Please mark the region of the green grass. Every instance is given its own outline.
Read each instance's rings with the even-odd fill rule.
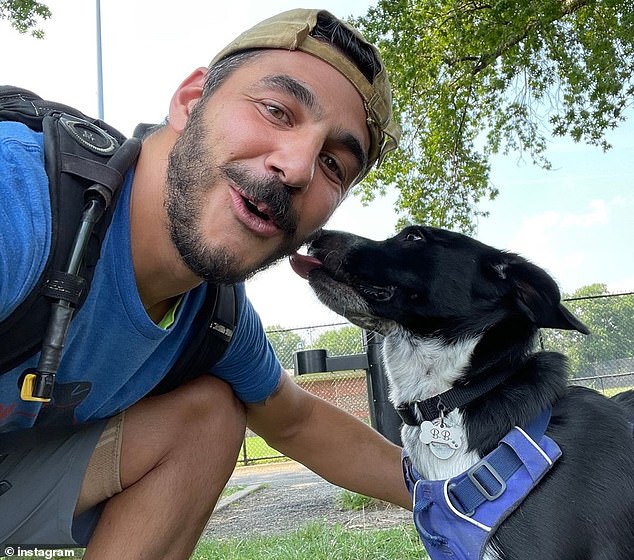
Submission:
[[[610,388],[603,390],[605,391],[599,391],[602,392],[606,397],[611,397],[619,393],[627,391],[633,389],[632,387],[623,387],[619,388]]]
[[[269,446],[264,439],[258,436],[250,436],[245,438],[245,441],[247,453],[247,464],[260,463],[270,463],[288,461],[287,457],[281,455],[279,451]],[[238,458],[238,465],[244,465],[244,447],[242,447]]]
[[[358,511],[377,504],[378,500],[367,496],[346,490],[343,490],[337,495],[336,500],[337,505],[341,510],[348,511]]]
[[[374,530],[348,530],[339,525],[330,526],[324,523],[312,523],[300,528],[293,532],[278,536],[243,538],[236,537],[228,539],[216,540],[201,539],[190,560],[382,560],[429,560],[413,526],[406,526],[388,529]],[[74,558],[78,559],[82,558],[83,550],[78,549]]]
[[[221,494],[220,498],[222,498],[230,496],[245,488],[245,486],[243,485],[237,485],[233,486],[229,486],[225,487]]]
[[[280,536],[257,537],[248,539],[234,538],[223,540],[202,540],[195,551],[192,560],[279,560],[416,560],[428,558],[413,526],[408,526],[389,529],[365,531],[345,529],[339,525],[331,526],[319,523],[307,525],[291,533]]]

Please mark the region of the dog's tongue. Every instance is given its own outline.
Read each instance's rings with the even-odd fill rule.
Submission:
[[[308,279],[308,276],[311,271],[322,266],[322,262],[314,257],[295,253],[289,257],[291,268],[300,276],[305,279]]]

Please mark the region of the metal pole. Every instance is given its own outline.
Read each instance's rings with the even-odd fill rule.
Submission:
[[[294,354],[295,373],[299,375],[310,373],[344,371],[354,369],[365,369],[367,386],[368,402],[371,426],[388,439],[397,445],[401,445],[400,432],[401,420],[388,398],[389,389],[387,377],[384,373],[381,352],[383,337],[376,333],[363,330],[363,334],[366,353],[344,356],[328,357],[326,349],[316,349],[299,351]]]
[[[98,100],[98,118],[104,121],[103,81],[102,54],[101,29],[101,17],[100,0],[96,0],[96,24],[97,46],[97,78]]]
[[[368,399],[370,407],[370,416],[373,427],[389,440],[398,445],[402,445],[400,435],[401,420],[387,396],[389,392],[388,380],[384,372],[381,354],[381,350],[384,337],[377,333],[363,330],[364,340],[367,350],[368,363],[367,376]]]

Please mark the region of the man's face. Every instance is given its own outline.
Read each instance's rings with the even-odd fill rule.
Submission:
[[[361,98],[347,79],[326,63],[305,53],[274,50],[263,52],[234,71],[209,98],[196,104],[170,155],[168,166],[166,203],[171,237],[186,265],[198,276],[208,281],[230,283],[239,281],[297,249],[328,219],[364,166],[369,144],[365,110]]]

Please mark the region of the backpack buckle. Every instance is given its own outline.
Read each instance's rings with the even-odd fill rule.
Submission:
[[[20,395],[22,400],[32,402],[38,402],[47,403],[51,401],[52,397],[55,376],[52,374],[44,374],[35,370],[27,370],[24,374],[21,386]]]

